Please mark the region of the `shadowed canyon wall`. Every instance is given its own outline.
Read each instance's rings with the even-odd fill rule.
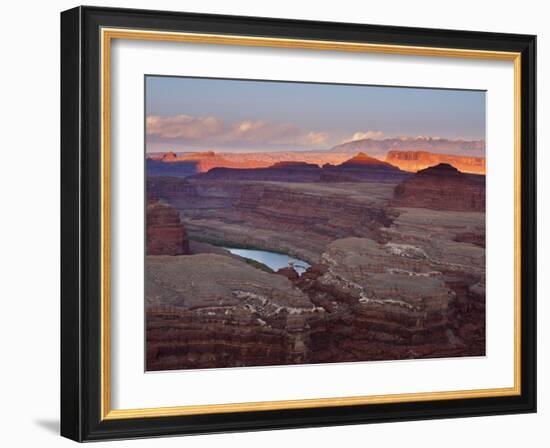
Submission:
[[[309,173],[307,164],[280,165],[239,180],[231,169],[188,178],[148,177],[148,194],[170,205],[170,213],[163,208],[160,228],[184,224],[190,237],[188,256],[155,255],[146,258],[147,370],[223,367],[483,355],[485,351],[485,257],[484,176],[466,175],[444,164],[402,179],[389,177],[387,181],[329,182],[304,182],[304,170]],[[238,245],[289,253],[313,264],[301,277],[286,267],[275,274],[213,245]],[[398,169],[370,160],[366,155],[358,158],[370,169],[401,173]],[[181,223],[175,221],[173,210],[178,209]],[[271,180],[269,176],[282,176],[284,180]]]

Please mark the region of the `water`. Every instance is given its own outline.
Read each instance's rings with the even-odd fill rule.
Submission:
[[[311,265],[304,261],[288,255],[284,254],[261,250],[230,248],[232,247],[223,247],[231,253],[238,256],[256,261],[261,263],[276,271],[282,268],[286,268],[291,264],[294,270],[300,275],[304,273]]]

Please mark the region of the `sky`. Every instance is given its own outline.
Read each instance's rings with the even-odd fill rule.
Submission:
[[[452,139],[479,140],[485,138],[485,92],[460,90],[332,84],[153,76],[147,76],[145,80],[146,94],[146,152],[211,150],[218,151],[246,151],[311,150],[328,149],[338,144],[363,138],[382,138],[427,136]]]

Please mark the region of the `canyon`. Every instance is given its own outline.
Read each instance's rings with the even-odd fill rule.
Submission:
[[[146,300],[147,370],[187,369],[464,356],[485,355],[485,177],[463,173],[448,165],[439,165],[413,174],[366,154],[345,154],[345,160],[333,165],[287,160],[274,162],[261,169],[226,167],[188,176],[147,175],[148,208],[147,213]],[[259,249],[288,254],[308,262],[311,266],[300,276],[290,267],[275,271],[230,253],[221,246]],[[163,247],[158,240],[167,239]]]

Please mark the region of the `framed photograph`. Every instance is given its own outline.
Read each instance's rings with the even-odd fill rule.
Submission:
[[[62,328],[61,333],[61,434],[76,441],[536,412],[536,349],[535,36],[88,7],[80,7],[61,13]]]

